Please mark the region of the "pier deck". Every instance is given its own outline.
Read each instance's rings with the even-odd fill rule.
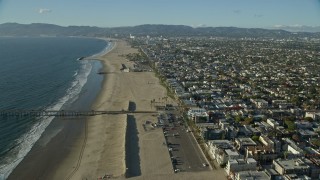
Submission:
[[[126,110],[116,111],[94,111],[96,110],[88,111],[66,111],[62,110],[60,111],[40,110],[0,110],[0,117],[13,116],[93,116],[107,114],[127,114],[146,113],[157,113],[157,111],[130,111]]]

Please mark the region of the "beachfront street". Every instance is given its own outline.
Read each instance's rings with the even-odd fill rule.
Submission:
[[[196,141],[194,137],[191,132],[188,132],[187,128],[183,125],[179,123],[179,119],[176,116],[174,112],[167,112],[167,114],[164,113],[163,115],[159,117],[163,121],[164,125],[163,130],[166,141],[173,165],[175,172],[184,171],[192,172],[199,171],[203,171],[210,170],[209,166],[205,166],[207,162]]]

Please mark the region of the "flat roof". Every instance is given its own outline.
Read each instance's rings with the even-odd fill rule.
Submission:
[[[238,152],[238,151],[231,149],[226,149],[225,151],[227,155],[232,156],[236,156],[240,155]]]
[[[246,146],[247,145],[258,145],[250,138],[237,138],[237,139],[241,144]]]
[[[270,179],[270,177],[263,171],[242,171],[237,173],[239,177],[239,179],[254,180],[263,180]]]
[[[295,159],[281,160],[277,160],[275,161],[285,169],[302,169],[309,168],[309,166],[299,158],[293,158]]]

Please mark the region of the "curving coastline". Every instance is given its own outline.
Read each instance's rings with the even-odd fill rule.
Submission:
[[[33,127],[19,138],[11,154],[8,155],[6,161],[0,161],[3,165],[7,160],[8,164],[2,167],[0,174],[0,179],[5,178],[11,179],[20,178],[34,179],[37,177],[44,177],[49,174],[48,169],[53,169],[64,157],[69,151],[69,147],[73,145],[73,140],[80,135],[83,127],[84,118],[80,118],[75,121],[65,121],[64,118],[43,117],[41,120],[33,125],[33,122],[25,123]],[[100,89],[102,77],[90,72],[96,72],[102,67],[101,63],[97,61],[85,62],[79,62],[73,61],[77,55],[82,53],[89,54],[99,51],[102,46],[93,50],[90,45],[97,43],[94,39],[89,40],[82,38],[76,39],[72,38],[70,42],[92,42],[87,44],[87,49],[77,52],[77,47],[68,49],[62,52],[56,52],[57,59],[50,59],[44,64],[57,63],[55,60],[59,60],[59,53],[63,54],[71,52],[63,57],[72,61],[63,61],[71,63],[59,63],[61,68],[67,68],[67,74],[63,74],[63,80],[67,79],[65,85],[66,91],[60,91],[63,89],[59,87],[56,90],[61,92],[55,100],[52,95],[58,95],[58,93],[54,94],[49,94],[42,93],[39,97],[47,95],[48,99],[52,98],[52,101],[45,99],[52,104],[44,104],[48,110],[70,109],[76,109],[81,110],[90,109],[90,105]],[[49,88],[37,88],[35,84],[35,93],[42,89],[49,91],[50,87],[55,87],[54,82],[58,82],[53,78],[60,79],[56,74],[52,75],[52,83],[48,75],[45,79],[51,82],[46,82]],[[41,42],[38,38],[36,42],[50,45],[54,44],[68,38],[59,39],[49,43],[46,39],[41,38]],[[80,67],[72,71],[68,67],[76,67],[76,63]],[[81,90],[90,91],[90,93],[83,92],[78,99],[78,96]],[[55,67],[48,66],[47,72]],[[20,158],[15,161],[11,160],[16,157]],[[100,39],[100,45],[104,44]],[[22,86],[27,90],[28,86]],[[60,74],[65,71],[59,71]],[[67,136],[70,139],[63,138]],[[29,92],[25,94],[33,94]],[[40,103],[36,101],[34,103]],[[43,54],[48,54],[44,52]],[[71,83],[69,87],[69,82]]]
[[[88,119],[82,119],[81,123],[69,120],[63,123],[70,123],[70,130],[78,132],[78,135],[71,138],[66,142],[60,143],[55,143],[55,141],[63,141],[67,134],[61,133],[53,139],[51,145],[45,148],[50,149],[44,154],[40,152],[40,158],[36,152],[31,158],[37,158],[41,159],[42,164],[27,164],[26,167],[37,173],[29,178],[35,177],[45,179],[96,179],[110,174],[113,178],[122,179],[128,178],[141,179],[147,177],[164,176],[173,176],[174,174],[170,158],[167,147],[163,146],[164,138],[163,133],[161,128],[144,127],[146,121],[157,122],[157,118],[151,114],[135,114],[128,117],[126,113],[117,115],[102,115],[89,117]],[[130,108],[130,104],[134,104],[134,109],[138,111],[154,111],[155,109],[150,104],[151,99],[160,99],[166,96],[166,89],[160,85],[159,80],[153,72],[123,72],[120,70],[124,64],[128,67],[133,67],[133,62],[128,61],[124,56],[130,53],[137,53],[138,49],[133,49],[126,41],[120,40],[113,40],[113,47],[108,53],[91,59],[99,60],[103,65],[102,71],[106,73],[98,76],[104,76],[101,89],[91,108],[97,110],[104,110],[117,111]],[[50,169],[46,168],[44,172],[38,172],[35,168],[45,166],[47,161],[53,161]],[[54,151],[58,148],[62,148],[64,151],[61,155]],[[167,103],[173,103],[171,99]],[[63,145],[64,147],[56,147]]]
[[[156,129],[147,133],[142,126],[147,119],[156,123],[156,117],[149,114],[142,114],[131,116],[124,114],[119,115],[105,115],[90,117],[87,121],[87,135],[80,137],[76,148],[64,160],[58,167],[52,176],[52,179],[96,179],[108,175],[112,175],[112,177],[123,179],[130,177],[141,177],[149,174],[156,173],[173,174],[171,162],[167,148],[162,145],[164,138],[161,129]],[[95,57],[95,59],[100,60],[103,65],[102,71],[106,73],[100,93],[93,104],[92,109],[99,110],[117,110],[128,109],[129,104],[135,103],[135,110],[155,110],[150,104],[150,100],[157,99],[166,96],[166,89],[162,87],[153,72],[121,72],[122,63],[129,67],[133,67],[133,62],[128,61],[124,56],[130,53],[137,53],[138,49],[133,49],[126,41],[120,40],[114,40],[114,47],[106,54],[100,57]],[[85,142],[85,146],[82,153],[80,149]],[[86,141],[82,140],[85,136]]]

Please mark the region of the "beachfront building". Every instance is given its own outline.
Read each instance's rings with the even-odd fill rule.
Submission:
[[[210,140],[215,140],[224,139],[225,137],[225,131],[222,129],[215,128],[207,126],[205,127],[200,127],[200,133],[203,138],[205,141]]]
[[[235,174],[235,180],[267,180],[271,179],[271,178],[266,172],[262,171],[242,171]]]
[[[254,141],[250,138],[236,138],[235,142],[236,144],[236,149],[242,152],[248,153],[247,152],[247,151],[251,153],[252,154],[253,154],[257,151],[256,150],[257,145],[255,141]]]
[[[226,165],[229,159],[238,159],[243,158],[243,155],[241,155],[237,152],[232,144],[229,140],[210,140],[212,141],[208,141],[209,152],[212,158],[216,160],[219,165]]]
[[[230,176],[233,177],[235,177],[235,174],[241,171],[256,171],[257,169],[257,161],[255,159],[251,158],[244,159],[240,158],[242,159],[229,159],[225,168],[226,173]]]
[[[281,175],[289,174],[304,175],[309,175],[310,173],[310,166],[305,163],[302,159],[298,158],[293,158],[295,159],[281,160],[274,160],[273,163],[275,170]]]
[[[319,164],[315,164],[315,162],[308,160],[310,159],[302,158],[294,158],[290,159],[284,159],[274,160],[273,162],[274,168],[280,175],[293,176],[293,177],[300,176],[305,176],[310,177],[313,179],[320,179],[320,169]]]
[[[205,109],[201,108],[191,108],[188,112],[189,119],[190,117],[196,124],[199,123],[208,123],[209,121],[209,116]]]

